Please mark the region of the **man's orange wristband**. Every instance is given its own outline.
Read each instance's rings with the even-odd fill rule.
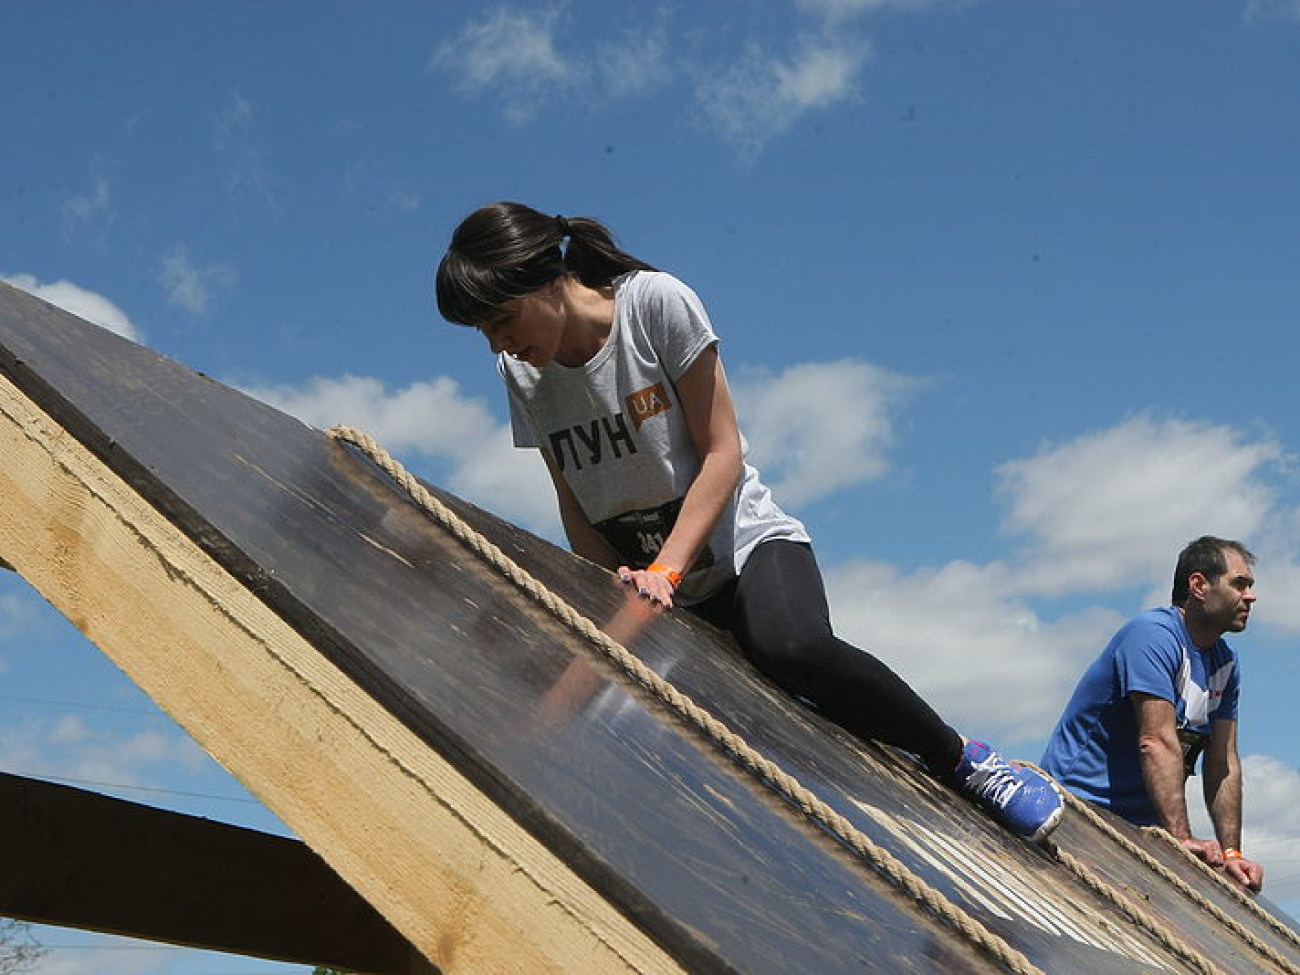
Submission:
[[[1236,859],[1243,859],[1243,854],[1239,849],[1231,848],[1227,848],[1222,851],[1225,860]]]
[[[647,567],[646,571],[658,574],[667,579],[674,589],[679,586],[682,578],[682,573],[669,567],[659,563],[653,563]]]

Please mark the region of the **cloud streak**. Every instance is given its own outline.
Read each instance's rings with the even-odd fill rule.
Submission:
[[[447,70],[456,75],[463,90],[471,94],[487,94],[500,101],[504,115],[511,123],[522,124],[531,121],[554,92],[571,88],[576,69],[558,53],[555,33],[558,14],[553,10],[534,11],[500,8],[484,17],[470,22],[453,38],[438,46],[431,59],[430,66]]]
[[[568,43],[572,26],[554,9],[503,7],[468,22],[455,36],[437,46],[430,58],[429,68],[451,74],[464,94],[497,101],[506,120],[515,125],[529,124],[553,108],[645,97],[661,91],[672,91],[679,78],[688,87],[676,89],[683,104],[682,118],[694,118],[701,128],[749,156],[788,132],[804,117],[857,98],[860,72],[871,56],[870,42],[846,28],[844,21],[856,11],[845,9],[813,9],[819,24],[798,32],[788,52],[768,50],[755,40],[743,41],[736,51],[732,31],[675,31],[666,11],[594,44]]]
[[[722,69],[701,71],[696,93],[705,126],[749,155],[789,132],[804,116],[856,97],[858,76],[871,53],[870,43],[837,34],[833,36],[807,35],[801,38],[793,55],[779,56],[750,43],[740,58]]]
[[[207,311],[218,292],[230,286],[234,280],[234,273],[222,267],[201,268],[192,263],[185,248],[178,246],[171,249],[163,258],[159,272],[158,279],[169,304],[195,315],[202,315]]]

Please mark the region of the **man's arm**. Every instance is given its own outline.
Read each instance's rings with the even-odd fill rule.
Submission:
[[[1212,725],[1210,739],[1206,749],[1203,767],[1203,789],[1206,805],[1219,842],[1225,851],[1239,851],[1241,842],[1242,796],[1242,777],[1237,744],[1237,724],[1235,720],[1215,720]],[[1263,866],[1238,856],[1230,855],[1225,861],[1225,870],[1230,876],[1252,890],[1261,890],[1263,878]]]
[[[1128,696],[1134,708],[1137,723],[1139,759],[1148,795],[1163,828],[1197,856],[1212,866],[1223,865],[1222,848],[1217,840],[1199,840],[1192,836],[1185,798],[1186,779],[1182,748],[1177,735],[1174,705],[1169,700],[1140,692],[1133,692]]]

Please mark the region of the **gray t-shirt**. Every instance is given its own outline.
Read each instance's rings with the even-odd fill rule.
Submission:
[[[570,368],[552,362],[540,369],[502,355],[498,366],[508,389],[515,446],[545,449],[572,489],[589,521],[633,567],[645,567],[654,559],[670,533],[686,493],[701,466],[674,385],[704,350],[718,341],[698,296],[686,285],[666,273],[636,271],[616,278],[613,323],[606,345],[582,367]],[[679,588],[674,600],[686,604],[701,600],[737,574],[757,544],[775,538],[809,541],[803,525],[777,507],[755,469],[746,463],[739,485],[705,547]]]

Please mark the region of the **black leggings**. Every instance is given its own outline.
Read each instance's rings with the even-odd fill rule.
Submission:
[[[823,580],[810,544],[774,539],[758,546],[748,559],[738,578],[704,601],[687,608],[713,624],[731,632],[749,661],[784,690],[807,701],[825,716],[858,737],[888,743],[918,755],[935,774],[946,777],[960,759],[963,741],[911,687],[879,660],[833,635]]]

